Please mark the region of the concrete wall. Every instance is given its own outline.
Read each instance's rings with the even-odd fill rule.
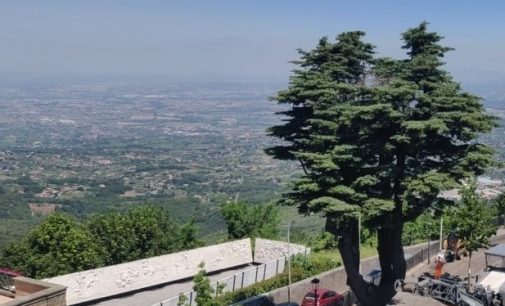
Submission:
[[[313,290],[311,282],[312,278],[297,282],[291,285],[289,289],[287,286],[238,303],[240,305],[252,306],[261,305],[269,305],[276,304],[288,301],[288,291],[290,291],[290,300],[300,304],[304,296],[308,291]],[[315,276],[320,279],[320,288],[325,288],[334,290],[340,293],[348,292],[349,288],[346,284],[347,276],[343,266]],[[428,244],[426,243],[404,248],[405,256],[407,265],[407,269],[411,269],[418,264],[428,259],[428,254],[433,257],[438,250],[438,243],[433,241],[430,245],[430,252],[428,252]],[[361,261],[361,270],[363,275],[379,267],[378,257],[373,257]],[[353,299],[352,295],[346,295],[346,300],[344,305],[348,305]]]
[[[308,254],[310,251],[310,249],[303,245],[293,243],[289,244],[286,242],[257,238],[255,239],[254,260],[255,263],[263,263],[270,262],[279,258],[284,257],[289,257],[289,255],[298,254]]]
[[[69,305],[115,295],[191,277],[199,271],[198,264],[205,262],[205,269],[210,272],[226,269],[237,266],[248,264],[252,262],[252,252],[250,238],[201,248],[182,252],[144,259],[122,264],[74,273],[47,279],[48,282],[68,286],[67,295],[67,301]]]
[[[66,287],[46,282],[23,277],[15,277],[14,282],[16,290],[15,293],[15,297],[12,301],[2,304],[2,306],[66,306]]]

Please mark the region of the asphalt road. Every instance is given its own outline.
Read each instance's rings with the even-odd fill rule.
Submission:
[[[414,295],[410,293],[403,292],[399,292],[392,300],[388,305],[399,305],[418,306],[416,305],[423,306],[448,306],[430,297],[421,296],[417,295]]]

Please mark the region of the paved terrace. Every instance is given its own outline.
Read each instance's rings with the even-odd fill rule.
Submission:
[[[447,305],[434,299],[429,297],[425,297],[411,294],[409,293],[401,292],[396,295],[388,305],[396,305],[415,306],[419,305],[420,306],[447,306]]]
[[[413,294],[401,292],[395,297],[390,305],[400,305],[425,306],[446,305],[432,298],[413,295]],[[448,273],[455,276],[458,276],[462,279],[467,278],[468,272],[468,263],[469,257],[461,257],[463,259],[444,264],[443,273]],[[485,249],[481,249],[478,251],[473,253],[471,262],[472,278],[472,284],[475,284],[475,276],[477,275],[479,280],[481,280],[484,274],[485,262]],[[412,282],[416,281],[418,276],[427,272],[429,273],[433,273],[435,268],[434,258],[432,258],[429,264],[426,262],[420,264],[407,272],[406,281],[408,282]],[[491,241],[493,246],[505,242],[505,229],[500,229],[495,237]]]
[[[11,301],[15,298],[4,296],[5,295],[0,295],[0,305]]]
[[[462,257],[461,260],[455,260],[454,262],[446,263],[443,268],[443,273],[448,273],[455,276],[458,276],[463,279],[466,279],[468,274],[468,265],[469,257]],[[475,277],[477,274],[480,281],[485,273],[484,270],[485,266],[485,249],[481,249],[478,251],[473,253],[471,262],[472,280],[472,285],[475,281]],[[430,263],[425,262],[420,264],[409,271],[406,277],[406,281],[415,281],[419,275],[427,272],[433,274],[435,267],[434,259],[432,259]],[[505,242],[505,229],[500,229],[495,237],[491,239],[491,246]]]

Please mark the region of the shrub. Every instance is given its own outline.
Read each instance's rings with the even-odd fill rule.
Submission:
[[[326,255],[316,253],[309,256],[301,255],[293,255],[291,262],[291,275],[292,283],[308,278],[309,278],[321,273],[341,266],[342,263]],[[285,271],[270,279],[260,282],[248,287],[237,290],[233,292],[228,292],[218,297],[221,300],[227,305],[233,304],[257,295],[271,291],[288,285],[288,270],[286,267]]]

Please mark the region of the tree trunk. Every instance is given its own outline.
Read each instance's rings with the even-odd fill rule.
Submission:
[[[327,218],[326,227],[327,231],[339,237],[338,247],[342,258],[347,276],[347,283],[351,288],[361,305],[370,306],[383,306],[387,304],[396,293],[394,284],[397,279],[404,279],[405,275],[405,263],[403,249],[401,239],[402,226],[393,226],[386,228],[380,229],[378,233],[379,247],[378,246],[380,264],[382,272],[380,287],[377,287],[364,281],[362,276],[359,271],[360,255],[358,241],[358,227],[357,220],[350,221],[343,225],[338,226],[331,218]]]
[[[395,226],[391,226],[386,228],[382,228],[378,230],[378,246],[379,260],[381,268],[381,282],[378,290],[380,291],[383,304],[384,306],[396,293],[394,286],[396,280],[405,278],[406,270],[406,266],[403,249],[401,238],[402,227],[400,223]]]

